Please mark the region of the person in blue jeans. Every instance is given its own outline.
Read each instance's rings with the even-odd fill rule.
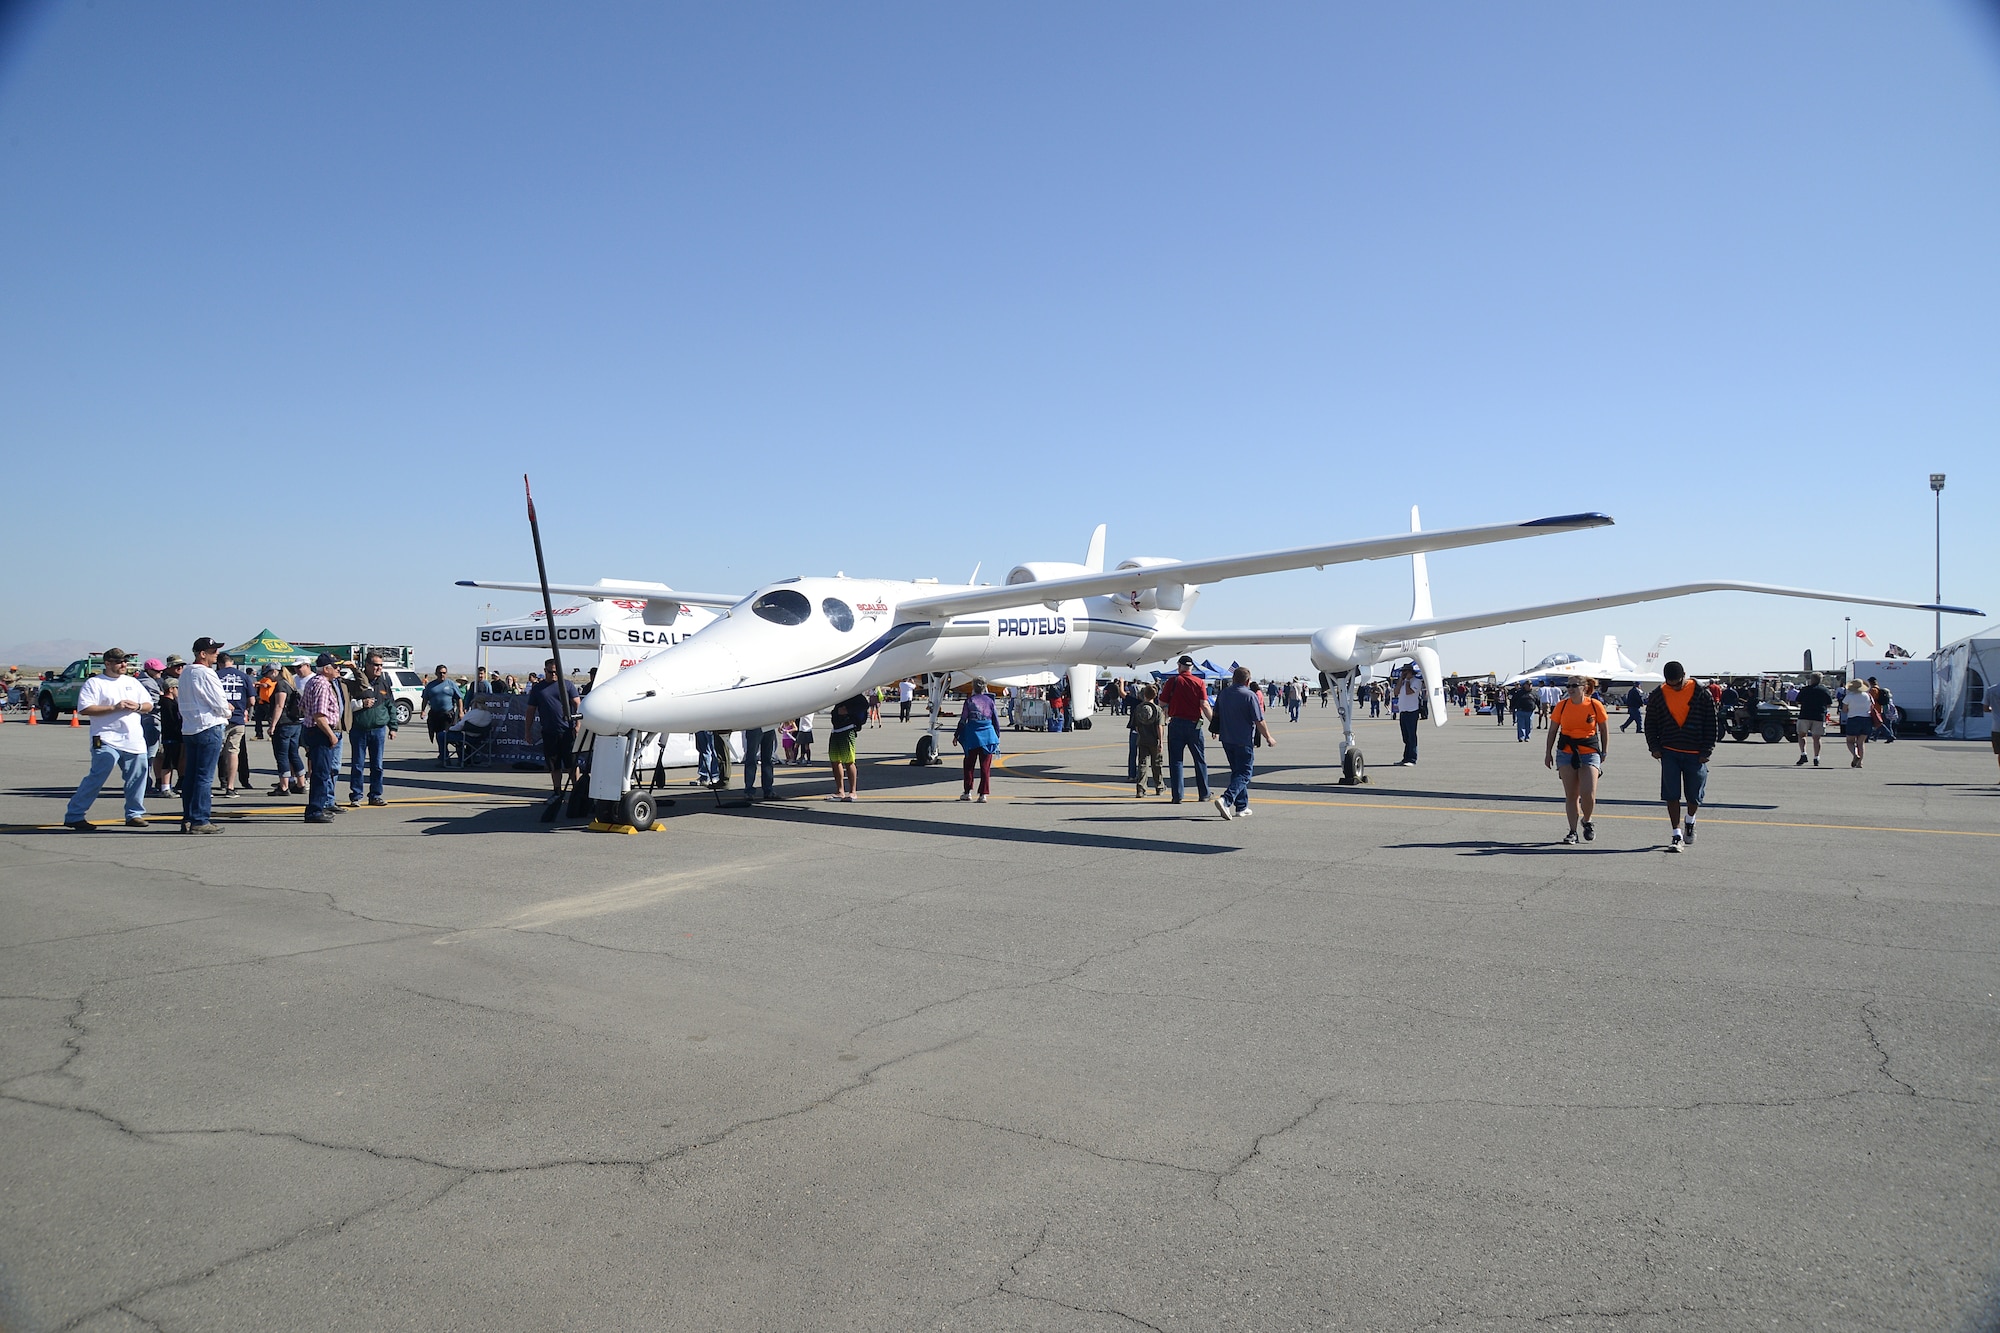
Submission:
[[[90,721],[91,769],[71,798],[65,814],[65,826],[77,832],[93,832],[96,828],[86,817],[114,767],[122,773],[125,824],[143,828],[149,764],[142,720],[153,712],[152,698],[136,679],[126,675],[129,657],[122,649],[106,650],[102,674],[89,678],[81,688],[75,707],[76,714]]]
[[[392,682],[384,670],[381,657],[371,654],[365,660],[364,677],[353,686],[352,753],[348,805],[357,807],[362,801],[365,764],[368,780],[367,803],[371,806],[386,806],[383,783],[383,757],[387,739],[393,738],[394,699]]]
[[[309,793],[303,821],[319,824],[333,822],[335,815],[335,789],[340,761],[341,731],[346,713],[346,700],[338,680],[337,661],[331,653],[321,653],[315,660],[315,674],[305,682],[300,694],[304,737],[309,760]]]
[[[775,797],[774,782],[775,753],[778,734],[774,728],[746,728],[744,732],[744,756],[743,781],[745,798],[754,800],[759,796],[757,779],[761,763],[761,798],[768,801]]]
[[[1515,723],[1518,742],[1527,742],[1531,738],[1536,712],[1536,700],[1530,687],[1524,682],[1515,685],[1508,693],[1507,704]]]
[[[438,664],[435,669],[434,678],[424,686],[422,697],[429,731],[437,746],[437,760],[439,767],[445,767],[449,761],[450,729],[463,716],[463,701],[444,664]]]
[[[222,642],[205,636],[195,641],[192,651],[195,660],[184,668],[179,681],[179,702],[183,732],[183,832],[207,834],[219,831],[212,819],[212,791],[228,725],[231,708],[214,666]]]
[[[1232,673],[1232,684],[1220,692],[1214,705],[1214,719],[1230,770],[1230,780],[1225,790],[1213,799],[1217,811],[1225,819],[1249,817],[1248,792],[1253,775],[1255,746],[1259,743],[1276,746],[1265,721],[1263,700],[1251,685],[1249,668],[1237,666]]]
[[[1211,799],[1203,727],[1210,714],[1206,685],[1193,671],[1192,658],[1184,655],[1179,660],[1177,674],[1164,683],[1161,693],[1161,703],[1168,716],[1167,732],[1170,803],[1181,803],[1184,796],[1184,753],[1191,750],[1199,798],[1205,801]]]

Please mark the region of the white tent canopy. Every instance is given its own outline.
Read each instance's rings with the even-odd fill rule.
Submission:
[[[1949,644],[1933,657],[1933,684],[1937,735],[1956,739],[1987,739],[1993,732],[1993,684],[2000,679],[2000,637],[1974,635]]]

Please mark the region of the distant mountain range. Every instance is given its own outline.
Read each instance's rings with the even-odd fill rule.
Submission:
[[[109,645],[74,639],[61,639],[29,642],[15,645],[0,651],[0,665],[13,665],[43,667],[62,667],[77,659]]]

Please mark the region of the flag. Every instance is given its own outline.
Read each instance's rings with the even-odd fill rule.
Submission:
[[[1891,642],[1886,649],[1885,657],[1896,659],[1908,659],[1912,656],[1909,651]]]

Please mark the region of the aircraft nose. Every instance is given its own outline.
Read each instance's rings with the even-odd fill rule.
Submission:
[[[620,734],[629,729],[624,722],[624,702],[621,691],[615,688],[615,680],[605,682],[609,688],[595,689],[581,701],[581,715],[584,728],[597,734],[610,735]]]

